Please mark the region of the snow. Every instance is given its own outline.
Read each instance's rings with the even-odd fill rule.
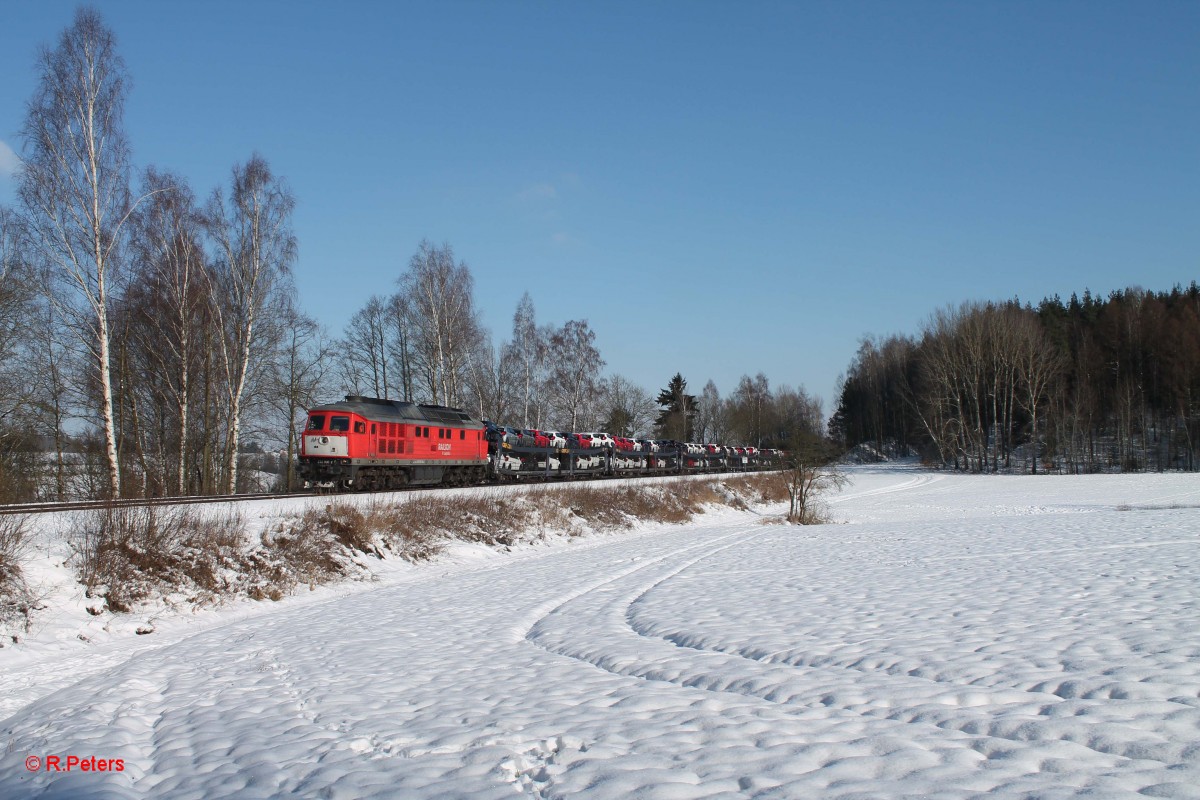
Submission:
[[[495,797],[684,798],[935,797],[1200,797],[1200,484],[1194,475],[948,476],[892,464],[848,468],[852,483],[828,504],[837,524],[802,528],[765,524],[756,512],[715,511],[686,526],[658,526],[507,552],[463,548],[432,564],[386,568],[375,583],[328,588],[277,604],[250,604],[161,623],[152,636],[113,635],[95,644],[44,636],[0,651],[0,680],[21,695],[1,724],[0,797]],[[123,759],[118,773],[26,771],[27,755]]]

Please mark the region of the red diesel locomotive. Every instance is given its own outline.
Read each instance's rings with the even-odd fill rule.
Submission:
[[[457,486],[481,483],[486,479],[489,460],[484,424],[461,410],[443,406],[420,404],[350,395],[342,402],[319,406],[310,410],[301,445],[299,472],[304,480],[315,486],[362,490],[393,489],[411,485],[443,484]]]

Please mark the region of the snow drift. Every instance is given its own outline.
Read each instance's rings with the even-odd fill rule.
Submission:
[[[647,526],[633,533],[578,538],[555,546],[449,553],[439,561],[382,576],[379,586],[245,616],[191,635],[167,631],[73,682],[44,661],[41,693],[30,656],[8,671],[38,696],[3,722],[0,794],[51,797],[663,797],[1196,797],[1200,779],[1200,490],[1193,476],[1018,477],[940,475],[891,465],[852,468],[853,484],[831,503],[842,524],[808,527],[764,526],[754,511],[710,513],[684,526]],[[72,754],[124,761],[120,773],[27,771],[25,758]]]

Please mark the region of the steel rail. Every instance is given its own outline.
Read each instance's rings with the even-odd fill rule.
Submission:
[[[316,497],[327,498],[363,496],[373,494],[420,491],[427,490],[473,488],[435,485],[415,485],[372,492],[354,491],[302,491],[282,493],[252,493],[206,496],[184,496],[149,498],[129,498],[0,505],[0,516],[139,507],[207,504]],[[665,471],[652,473],[629,470],[608,475],[597,472],[591,472],[554,476],[548,480],[538,471],[511,473],[496,481],[475,485],[479,487],[515,487],[527,488],[533,485],[584,480],[613,480],[643,477],[708,476],[713,477],[771,471],[772,467],[758,467],[742,470],[721,470],[717,471],[699,470],[679,473]]]

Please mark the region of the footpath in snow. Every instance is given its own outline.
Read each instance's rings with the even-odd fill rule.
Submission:
[[[0,650],[0,682],[19,681],[22,703],[1,723],[0,797],[652,798],[983,797],[1200,797],[1200,485],[1194,475],[1022,477],[940,475],[903,467],[861,468],[829,506],[839,524],[802,528],[763,524],[757,513],[717,512],[684,527],[658,527],[457,563],[441,562],[397,572],[375,587],[244,613],[196,632],[180,628],[104,645],[104,660],[75,678],[54,666],[87,653],[15,660]],[[47,771],[52,756],[120,760],[120,772]]]

